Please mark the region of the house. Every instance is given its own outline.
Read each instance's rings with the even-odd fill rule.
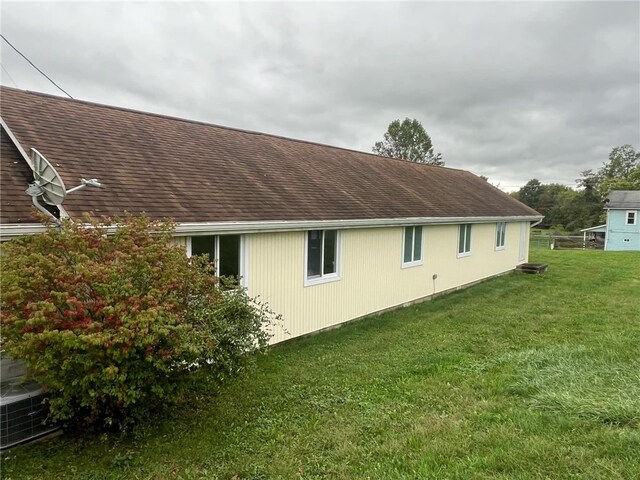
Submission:
[[[1,240],[43,231],[34,219],[30,197],[23,193],[32,179],[28,154],[33,147],[46,157],[69,187],[78,184],[81,178],[98,178],[104,188],[86,188],[68,196],[56,214],[75,219],[87,212],[95,216],[114,216],[125,211],[148,214],[152,219],[171,217],[177,222],[176,239],[189,255],[208,252],[216,258],[219,274],[239,274],[250,296],[259,296],[283,317],[287,333],[276,331],[275,342],[313,332],[380,311],[430,298],[434,294],[463,287],[510,270],[527,261],[530,224],[542,220],[541,215],[468,171],[420,164],[331,146],[109,106],[1,87],[2,149]]]
[[[607,213],[607,217],[605,243],[605,250],[619,251],[622,250],[640,250],[640,219],[638,218],[640,214],[640,191],[627,191],[619,190],[617,191],[611,191],[605,206]]]

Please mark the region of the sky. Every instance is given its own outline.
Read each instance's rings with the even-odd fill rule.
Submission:
[[[0,4],[0,30],[11,43],[74,98],[186,118],[369,152],[394,119],[415,118],[421,122],[447,165],[488,177],[490,182],[509,192],[517,189],[531,179],[573,186],[583,170],[600,168],[613,147],[629,143],[640,150],[640,2],[296,2],[292,3],[240,2],[14,2],[3,0]],[[0,52],[2,85],[64,95],[3,41]]]

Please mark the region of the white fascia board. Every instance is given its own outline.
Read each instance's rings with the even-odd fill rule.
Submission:
[[[8,240],[19,236],[43,233],[45,232],[47,228],[45,225],[38,223],[31,224],[4,224],[0,225],[0,240]]]
[[[421,217],[390,219],[342,220],[310,221],[277,221],[233,222],[193,222],[176,224],[175,235],[182,236],[216,234],[267,233],[271,232],[331,229],[376,228],[395,226],[430,225],[447,225],[467,223],[522,222],[527,221],[531,222],[541,220],[542,216],[505,216],[503,217]],[[0,226],[0,239],[5,240],[24,235],[36,234],[45,232],[47,227],[41,224],[4,224]],[[110,227],[109,232],[113,231],[116,227]]]
[[[321,220],[297,221],[265,221],[243,222],[189,222],[177,223],[175,233],[179,236],[216,233],[221,234],[233,234],[259,232],[263,233],[287,231],[334,229],[371,228],[395,226],[430,225],[446,225],[466,223],[522,222],[527,221],[531,222],[542,220],[542,216],[499,216],[494,217],[420,217],[385,219]]]

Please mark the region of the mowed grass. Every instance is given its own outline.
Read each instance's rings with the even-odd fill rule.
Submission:
[[[573,478],[632,479],[640,477],[640,253],[625,252],[533,250],[530,260],[551,265],[544,275],[511,274],[429,302],[358,321],[341,328],[274,347],[252,370],[214,395],[201,395],[193,405],[176,408],[172,416],[140,429],[132,436],[62,437],[14,449],[2,455],[2,478],[145,479],[203,478],[252,479],[304,478],[509,479]]]

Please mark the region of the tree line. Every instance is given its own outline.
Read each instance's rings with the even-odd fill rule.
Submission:
[[[562,229],[572,232],[602,224],[606,221],[604,208],[609,192],[613,190],[640,190],[640,152],[636,152],[629,144],[613,148],[607,161],[597,171],[589,170],[583,171],[577,181],[577,189],[556,183],[544,184],[537,179],[531,179],[527,184],[511,195],[544,215],[544,219],[540,225],[541,228],[549,228]]]

